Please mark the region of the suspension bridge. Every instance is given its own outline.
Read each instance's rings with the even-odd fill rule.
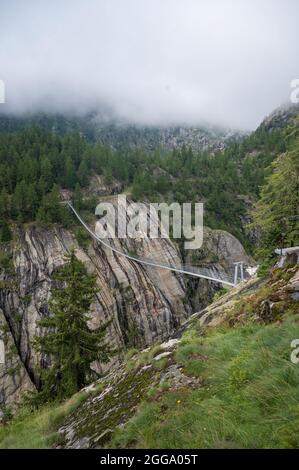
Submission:
[[[175,266],[161,264],[153,260],[143,258],[123,252],[105,242],[105,241],[96,235],[85,222],[70,202],[66,200],[66,203],[69,207],[75,216],[91,237],[104,246],[110,250],[118,255],[126,258],[137,263],[144,265],[163,269],[178,273],[200,278],[208,280],[217,283],[223,284],[232,287],[237,286],[239,277],[237,276],[240,270],[240,282],[244,281],[244,268],[243,270],[244,263],[240,261],[235,263],[234,281],[232,283],[226,279],[222,279],[216,278],[198,271],[200,269],[190,266],[183,266],[179,267]]]

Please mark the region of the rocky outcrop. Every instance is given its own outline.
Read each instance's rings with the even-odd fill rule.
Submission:
[[[291,104],[288,102],[273,111],[269,116],[265,118],[260,127],[268,131],[285,128],[293,123],[297,117],[299,113],[299,104]]]
[[[198,267],[203,274],[218,279],[227,279],[232,282],[234,278],[234,262],[243,261],[246,268],[255,264],[253,259],[247,255],[241,243],[234,236],[227,232],[222,230],[212,230],[204,226],[204,242],[202,246],[199,250],[190,250],[183,253],[186,265]],[[188,297],[191,303],[193,311],[199,311],[206,307],[212,300],[215,293],[224,286],[203,279],[193,278],[191,277],[186,280],[188,292]],[[245,272],[245,276],[250,277]]]
[[[111,177],[111,181],[106,181],[104,176],[96,174],[93,174],[90,179],[89,186],[83,191],[84,197],[104,196],[107,195],[114,195],[118,194],[122,192],[124,188],[124,184],[118,181]]]
[[[168,150],[172,150],[183,146],[190,147],[195,151],[209,149],[213,151],[222,150],[231,142],[240,140],[244,136],[243,132],[206,125],[196,127],[184,126],[177,126],[165,127],[151,126],[129,125],[124,123],[108,124],[103,125],[99,122],[95,132],[97,140],[103,144],[109,145],[115,148],[127,147],[134,148],[140,148],[152,151],[158,148],[162,148]]]
[[[131,358],[132,369],[122,365],[91,386],[81,391],[84,402],[69,417],[59,431],[60,435],[61,447],[72,449],[91,448],[101,448],[108,443],[116,429],[125,425],[134,414],[139,404],[147,395],[150,389],[161,389],[165,386],[177,389],[184,387],[197,388],[201,386],[201,379],[187,376],[179,365],[175,363],[173,356],[179,340],[175,340],[159,345],[160,349],[164,352],[153,357],[146,350]],[[145,365],[139,366],[138,361],[141,357]]]
[[[254,277],[242,283],[231,291],[198,313],[193,314],[182,327],[182,328],[198,319],[200,327],[214,327],[225,322],[231,326],[239,325],[248,322],[267,324],[275,321],[279,323],[282,319],[285,313],[289,311],[295,314],[299,314],[299,275],[298,264],[291,267],[283,269],[274,269],[269,279],[261,279]]]

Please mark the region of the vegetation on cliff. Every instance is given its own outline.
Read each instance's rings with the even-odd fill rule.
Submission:
[[[261,190],[261,195],[254,212],[254,223],[260,227],[261,235],[258,252],[259,257],[265,261],[273,261],[274,252],[276,248],[287,246],[297,246],[299,243],[299,138],[297,129],[297,135],[290,145],[286,153],[279,155],[273,163],[271,167],[272,172],[267,178]]]
[[[111,356],[112,350],[105,341],[105,335],[108,324],[106,323],[96,330],[91,330],[88,324],[88,312],[97,292],[96,283],[96,276],[88,273],[83,263],[77,259],[74,250],[66,256],[66,263],[55,276],[55,280],[58,285],[53,291],[49,306],[52,315],[39,321],[39,327],[47,329],[46,334],[42,334],[36,337],[34,346],[44,359],[48,358],[49,363],[41,368],[41,384],[40,389],[34,398],[36,402],[41,403],[57,399],[61,400],[72,395],[87,385],[97,375],[92,373],[90,365],[93,361],[99,361],[104,364],[108,362]]]

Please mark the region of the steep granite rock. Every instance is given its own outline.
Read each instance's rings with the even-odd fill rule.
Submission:
[[[14,400],[13,388],[16,392],[21,387],[28,388],[28,376],[37,387],[40,381],[36,372],[36,364],[46,362],[49,358],[37,358],[32,349],[32,339],[41,332],[37,322],[41,318],[49,314],[48,303],[53,284],[52,275],[64,262],[64,255],[74,245],[78,259],[83,260],[89,272],[96,272],[99,291],[96,301],[92,306],[92,326],[96,327],[104,321],[112,319],[108,334],[108,340],[121,350],[125,346],[146,346],[159,339],[167,338],[190,313],[189,303],[184,303],[185,291],[183,278],[176,277],[172,272],[139,265],[125,258],[120,257],[96,243],[90,243],[87,250],[80,247],[71,232],[58,227],[43,228],[33,225],[26,227],[19,227],[16,231],[16,240],[11,250],[13,270],[2,272],[0,295],[0,313],[7,330],[6,357],[8,353],[9,343],[14,344],[16,349],[16,358],[20,363],[22,373],[12,377],[8,384],[7,373],[1,382],[2,402]],[[157,241],[147,242],[141,247],[144,257],[150,245],[163,264],[179,263],[178,254],[173,244],[168,240]],[[101,365],[95,364],[96,369],[101,370]]]

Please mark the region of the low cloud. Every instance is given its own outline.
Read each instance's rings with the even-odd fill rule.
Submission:
[[[4,80],[6,88],[6,110],[18,113],[35,111],[84,113],[92,109],[99,109],[120,119],[143,124],[168,124],[175,123],[195,125],[205,122],[236,128],[252,129],[276,107],[290,98],[290,82],[299,76],[299,0],[91,0],[87,1],[71,0],[44,2],[36,0],[2,0],[0,4],[0,79]]]

